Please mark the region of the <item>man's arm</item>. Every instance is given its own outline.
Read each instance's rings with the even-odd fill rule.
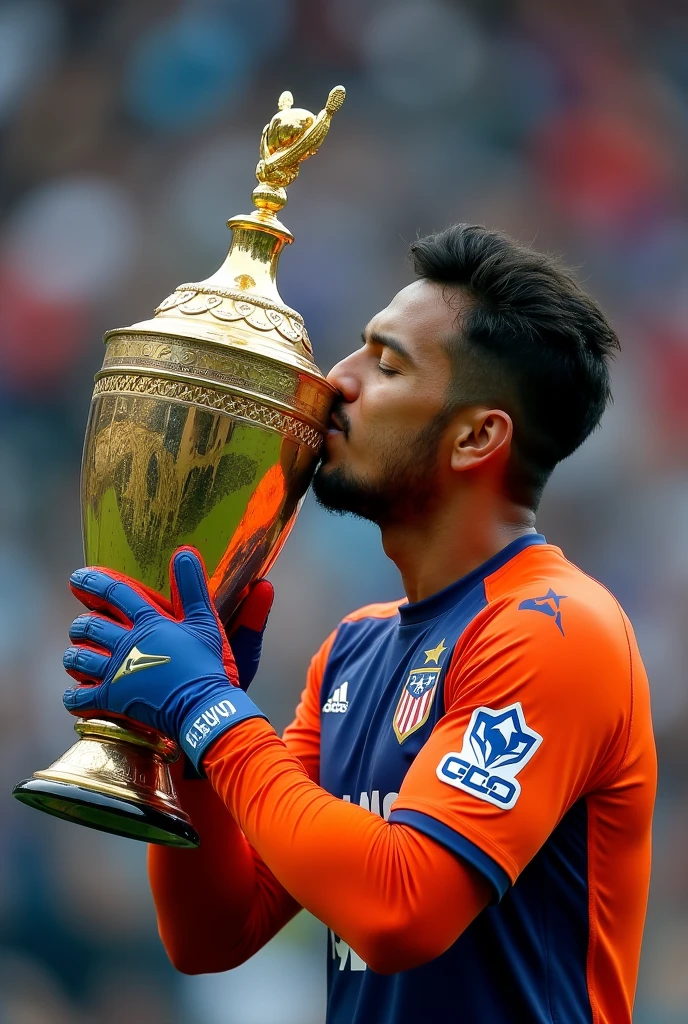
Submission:
[[[425,962],[447,949],[487,902],[492,889],[479,872],[420,830],[386,822],[361,808],[345,804],[319,787],[266,722],[263,714],[241,688],[237,663],[211,600],[202,563],[194,549],[181,548],[171,561],[171,606],[165,609],[149,590],[111,570],[91,568],[74,572],[71,581],[74,593],[92,612],[75,620],[69,632],[74,644],[64,653],[64,666],[77,682],[64,693],[64,704],[74,715],[110,713],[129,717],[178,740],[196,767],[207,769],[212,783],[254,849],[297,903],[312,910],[378,971],[398,971]],[[133,673],[118,675],[119,669],[137,643],[168,654],[164,663],[151,670],[143,682]]]
[[[260,949],[301,909],[251,848],[241,830],[206,780],[181,779],[177,771],[175,782],[182,807],[189,815],[201,838],[201,847],[192,851],[149,845],[148,874],[157,916],[159,934],[169,958],[177,970],[189,974],[209,973],[228,970],[244,962]]]
[[[300,762],[292,756],[266,721],[252,720],[237,725],[209,748],[203,763],[211,783],[269,867],[299,903],[334,930],[378,973],[392,973],[418,966],[447,950],[494,895],[491,886],[479,872],[418,830],[387,822],[368,810],[333,797],[308,778]]]
[[[243,833],[207,779],[183,778],[181,758],[173,767],[174,779],[181,806],[189,815],[201,838],[201,847],[192,851],[150,845],[148,857],[148,874],[157,914],[159,934],[170,960],[178,970],[190,974],[224,971],[243,963],[268,942],[302,907],[291,897],[250,845]],[[322,646],[311,662],[304,691],[293,722],[284,733],[287,749],[300,761],[309,777],[317,783],[319,774],[319,693],[322,674],[334,637],[334,632]]]
[[[298,902],[326,923],[378,972],[395,972],[417,966],[441,954],[460,936],[494,893],[501,897],[552,832],[567,810],[584,794],[615,773],[625,748],[630,715],[624,680],[628,679],[628,647],[600,623],[596,611],[570,597],[566,638],[544,614],[524,621],[515,599],[464,638],[457,647],[445,685],[447,709],[411,765],[387,822],[363,808],[336,799],[311,782],[266,722],[257,718],[239,723],[207,746],[201,762],[212,784],[268,866]]]

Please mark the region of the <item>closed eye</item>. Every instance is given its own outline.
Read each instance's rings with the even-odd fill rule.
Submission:
[[[381,374],[388,376],[392,376],[397,375],[398,371],[394,369],[387,367],[380,363],[378,363],[378,369]]]

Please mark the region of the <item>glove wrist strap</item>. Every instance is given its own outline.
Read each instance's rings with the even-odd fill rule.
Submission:
[[[199,772],[201,772],[201,760],[206,750],[220,735],[240,722],[250,718],[259,717],[263,718],[267,717],[253,702],[244,691],[237,687],[232,687],[230,691],[210,697],[191,712],[184,721],[181,731],[180,742],[182,748]]]

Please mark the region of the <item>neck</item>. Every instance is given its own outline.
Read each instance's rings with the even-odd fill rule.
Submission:
[[[395,563],[401,574],[406,594],[410,602],[419,601],[445,588],[485,562],[517,538],[535,532],[535,514],[532,510],[506,502],[495,504],[494,495],[484,502],[474,495],[432,512],[416,522],[392,524],[382,527],[382,543],[386,554]]]

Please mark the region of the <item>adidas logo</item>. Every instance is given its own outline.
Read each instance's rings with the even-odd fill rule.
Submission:
[[[344,713],[348,710],[349,703],[347,699],[348,682],[344,682],[341,686],[337,687],[333,692],[322,708],[323,713]]]

